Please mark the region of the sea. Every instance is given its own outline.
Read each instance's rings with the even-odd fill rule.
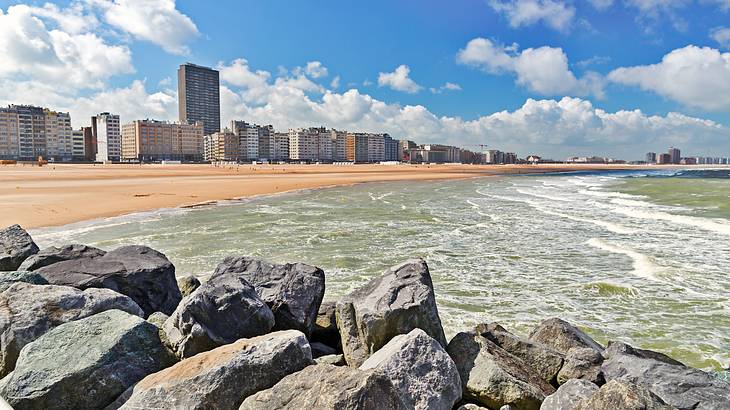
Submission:
[[[326,273],[326,300],[335,300],[396,264],[413,257],[425,258],[432,274],[439,310],[448,338],[479,323],[496,321],[515,333],[525,336],[544,318],[561,317],[581,327],[601,343],[619,339],[637,347],[661,351],[689,365],[721,373],[730,366],[730,170],[656,170],[572,173],[489,177],[447,181],[373,183],[270,195],[187,209],[164,209],[31,231],[41,247],[79,242],[107,249],[129,244],[146,244],[166,254],[176,267],[178,276],[193,274],[205,280],[226,255],[246,255],[278,262],[306,262],[323,268]]]

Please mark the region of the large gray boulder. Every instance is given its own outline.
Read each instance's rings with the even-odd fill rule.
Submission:
[[[14,369],[17,358],[22,348],[56,326],[93,315],[100,312],[112,309],[118,309],[137,316],[142,316],[143,312],[130,298],[107,289],[88,289],[84,291],[71,287],[50,285],[36,285],[25,283],[15,283],[0,295],[0,377],[4,377]]]
[[[301,263],[289,264],[274,264],[264,261],[247,257],[238,257],[228,256],[216,269],[214,275],[235,273],[243,276],[248,282],[254,286],[260,298],[267,304],[274,314],[275,318],[275,330],[293,329],[301,331],[309,338],[314,328],[319,308],[325,292],[325,276],[323,270],[317,267]]]
[[[183,297],[187,297],[199,287],[200,287],[201,283],[196,277],[192,275],[188,275],[178,279],[177,281],[178,287]]]
[[[442,345],[447,346],[436,304],[432,281],[426,261],[419,259],[413,259],[387,270],[382,276],[373,279],[346,297],[337,304],[337,324],[340,332],[343,351],[348,365],[358,367],[371,355],[383,346],[394,336],[407,333],[416,328],[420,328]]]
[[[618,342],[611,342],[605,352],[606,358],[603,363],[602,370],[607,381],[621,379],[644,387],[670,405],[682,410],[689,409],[697,410],[730,408],[730,383],[718,379],[703,371],[685,366],[679,362],[660,353],[634,348],[626,344]]]
[[[27,283],[39,285],[47,285],[48,281],[38,273],[25,271],[5,271],[0,273],[0,293],[16,283]]]
[[[14,271],[18,269],[25,259],[38,252],[39,248],[34,242],[29,234],[17,224],[16,224],[0,230],[0,271]]]
[[[449,343],[447,351],[454,361],[461,377],[464,399],[482,404],[490,408],[499,408],[505,405],[511,406],[517,410],[538,410],[545,397],[555,392],[554,388],[530,366],[521,359],[511,354],[488,339],[474,332],[463,332],[456,335]]]
[[[591,348],[600,353],[603,351],[603,347],[584,332],[564,320],[557,318],[551,318],[545,320],[539,324],[537,328],[533,330],[529,337],[530,340],[544,344],[563,354],[567,354],[570,349],[576,347],[582,347]]]
[[[536,342],[521,338],[509,332],[497,323],[479,324],[476,329],[477,333],[493,342],[502,348],[530,365],[543,379],[549,383],[555,381],[557,376],[563,365],[563,355],[555,350],[541,343]]]
[[[558,383],[562,384],[571,379],[583,379],[598,385],[603,385],[605,381],[601,367],[603,360],[603,356],[592,348],[580,348],[576,347],[569,350],[565,358],[565,363],[558,373],[557,378]]]
[[[15,370],[0,381],[0,393],[15,409],[101,409],[111,403],[129,387],[146,376],[174,364],[176,358],[160,342],[156,327],[137,316],[118,310],[109,310],[86,318],[59,325],[23,348],[17,361]]]
[[[272,333],[248,339],[242,339],[181,361],[173,366],[148,376],[124,393],[110,408],[133,409],[149,408],[206,409],[236,409],[249,395],[273,386],[285,376],[298,371],[313,363],[308,343],[304,335],[296,329]]]
[[[574,407],[574,410],[674,410],[674,408],[665,404],[661,399],[642,386],[636,385],[625,380],[612,380],[600,388],[598,391],[588,398],[583,400]],[[723,407],[717,407],[714,409],[720,409]]]
[[[462,391],[460,377],[455,364],[451,358],[440,344],[420,329],[415,329],[405,335],[398,335],[393,338],[383,347],[372,355],[360,366],[360,370],[375,369],[385,374],[400,391],[404,402],[409,408],[422,409],[438,409],[451,410],[460,399]]]
[[[186,358],[222,345],[232,343],[241,338],[249,338],[267,333],[274,327],[274,315],[267,305],[259,298],[253,286],[237,273],[215,275],[184,299],[166,322],[164,327],[172,347],[180,357]]]
[[[310,409],[327,410],[402,410],[409,409],[401,400],[399,392],[385,375],[374,370],[364,371],[345,366],[341,367],[324,364],[317,364],[285,377],[273,387],[250,396],[240,406],[240,410]]]
[[[35,270],[52,284],[72,286],[80,289],[95,288],[107,288],[130,297],[141,307],[146,317],[157,311],[170,315],[182,299],[175,278],[175,268],[164,254],[145,246],[124,246],[111,251],[100,257],[73,259],[52,264]]]
[[[598,386],[586,380],[578,379],[571,379],[562,384],[555,393],[545,398],[539,410],[573,410],[583,400],[589,398],[599,390]]]
[[[45,266],[64,261],[83,258],[93,258],[105,255],[106,252],[97,248],[81,244],[70,244],[59,247],[51,247],[42,249],[37,253],[31,256],[24,261],[18,269],[21,270],[33,271]]]

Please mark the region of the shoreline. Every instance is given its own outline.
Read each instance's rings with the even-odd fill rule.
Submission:
[[[586,171],[664,169],[687,168],[672,166],[644,166],[595,164],[585,165],[546,164],[542,165],[467,165],[455,164],[433,165],[294,165],[246,165],[215,167],[211,165],[110,165],[58,164],[43,167],[27,166],[0,166],[0,225],[4,226],[18,223],[28,229],[55,227],[86,221],[170,208],[194,208],[215,205],[223,201],[240,200],[266,195],[295,192],[306,189],[321,189],[377,182],[437,181],[513,175],[577,172]]]

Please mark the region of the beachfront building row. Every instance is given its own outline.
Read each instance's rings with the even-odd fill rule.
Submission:
[[[78,141],[74,144],[74,136],[69,113],[53,111],[46,108],[27,105],[11,105],[5,108],[0,108],[0,159],[35,160],[39,158],[61,161],[70,161],[74,159],[74,145],[78,146]]]
[[[143,162],[170,161],[195,162],[203,161],[204,148],[203,141],[204,128],[202,122],[189,123],[148,120],[136,120],[131,123],[123,125],[121,131],[122,161]]]
[[[271,125],[260,126],[242,121],[231,121],[231,127],[204,137],[204,160],[209,161],[233,161],[237,162],[258,161],[266,162],[279,161],[285,161],[289,159],[289,138],[287,133],[276,133]]]

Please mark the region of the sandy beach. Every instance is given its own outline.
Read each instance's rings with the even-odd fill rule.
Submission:
[[[292,190],[372,182],[456,179],[494,175],[600,169],[629,169],[638,167],[611,165],[511,165],[506,166],[474,165],[247,165],[217,167],[210,165],[110,165],[71,164],[39,166],[17,164],[0,166],[0,227],[17,223],[26,228],[56,226],[85,220],[169,207],[193,206],[205,202],[284,192]]]

